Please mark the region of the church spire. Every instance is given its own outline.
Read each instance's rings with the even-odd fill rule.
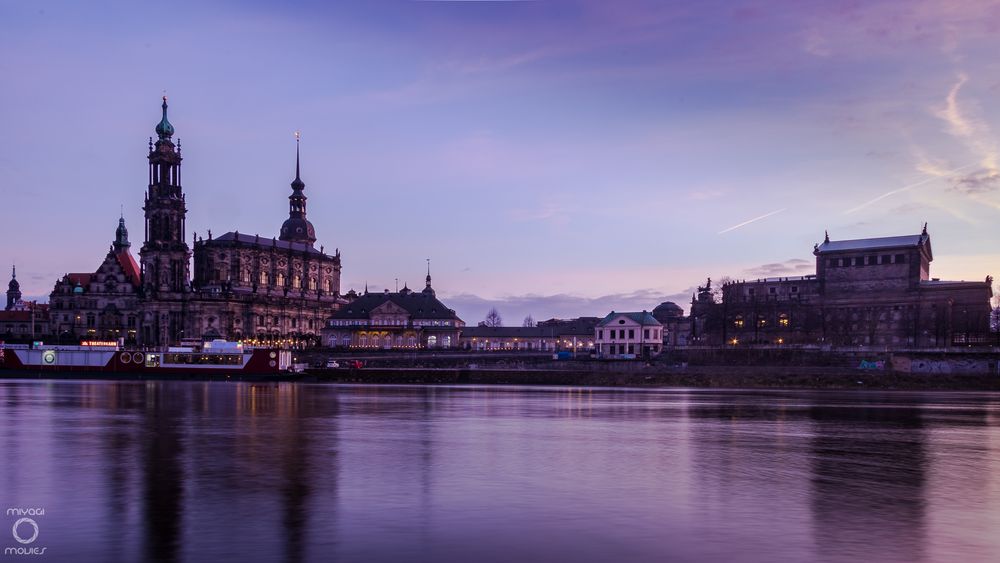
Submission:
[[[305,243],[311,246],[316,240],[314,227],[306,218],[306,207],[307,197],[303,192],[305,185],[301,178],[300,169],[300,134],[297,130],[295,134],[296,142],[296,155],[295,178],[291,183],[292,193],[289,197],[289,217],[284,223],[281,228],[279,239],[284,241]]]
[[[116,235],[113,247],[115,252],[118,253],[130,247],[130,243],[128,239],[128,233],[123,215],[123,213],[120,217],[118,226],[116,230]]]
[[[422,293],[432,296],[434,296],[435,292],[432,287],[431,282],[430,264],[430,260],[431,259],[427,258],[427,274],[425,279],[426,283],[425,288]]]

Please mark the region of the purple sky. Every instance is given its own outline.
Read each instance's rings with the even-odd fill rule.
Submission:
[[[171,119],[184,146],[184,186],[189,206],[188,231],[275,234],[285,217],[294,164],[294,130],[302,130],[303,179],[320,245],[343,252],[343,289],[422,284],[425,257],[431,257],[436,290],[468,322],[480,321],[493,303],[512,325],[529,313],[537,319],[653,307],[663,299],[681,299],[706,278],[811,273],[811,248],[829,228],[832,239],[916,233],[926,220],[934,239],[934,277],[976,280],[997,273],[1000,205],[997,135],[1000,113],[1000,7],[991,2],[596,2],[441,2],[157,3],[5,2],[0,10],[0,104],[1,262],[17,261],[22,287],[28,296],[46,295],[62,272],[96,270],[113,237],[121,204],[136,252],[141,244],[146,142],[159,118],[159,96],[168,91]]]

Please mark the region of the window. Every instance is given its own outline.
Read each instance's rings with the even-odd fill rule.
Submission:
[[[758,326],[761,327],[765,327],[767,323],[766,319],[762,317],[759,317],[758,320]]]
[[[741,315],[737,315],[734,321],[734,327],[737,328],[743,328],[744,324],[744,320],[742,316]]]
[[[615,340],[616,338],[616,332],[618,331],[611,329],[613,330],[609,330],[609,339],[611,340]]]
[[[598,330],[598,338],[599,340],[603,339],[603,330]]]
[[[291,321],[291,327],[293,328],[297,328],[297,320],[296,318],[292,318]]]
[[[749,288],[748,290],[748,294],[750,295],[754,295],[755,291],[755,289],[753,288]]]
[[[889,264],[893,261],[891,255],[882,255],[881,258],[881,264]]]
[[[309,287],[308,285],[309,290],[315,291],[317,289],[317,285],[316,278],[314,277],[310,277],[309,282]]]
[[[299,275],[295,275],[294,277],[293,275],[293,289],[301,289],[301,278]]]
[[[261,272],[260,275],[259,281],[260,285],[265,286],[269,284],[269,274],[266,272]]]
[[[619,338],[621,339],[625,339],[625,331],[624,329],[620,329],[619,332]]]
[[[649,329],[643,329],[643,338],[645,339],[649,339],[650,337],[650,333]]]
[[[628,337],[629,339],[633,339],[635,338],[635,334],[634,329],[629,329],[628,332]]]
[[[788,327],[789,325],[789,319],[787,314],[780,314],[778,320],[778,322],[779,326],[784,327]]]
[[[772,294],[776,294],[776,287],[770,287],[769,289],[769,293]]]
[[[864,258],[862,257],[855,257],[854,260],[854,266],[856,267],[863,266],[864,264]]]
[[[906,261],[906,256],[903,254],[899,254],[895,255],[895,263],[900,264],[905,263]]]
[[[276,285],[282,288],[285,284],[285,278],[283,273],[278,273],[276,276]]]
[[[791,289],[791,293],[798,293],[798,287],[796,286],[792,286]]]

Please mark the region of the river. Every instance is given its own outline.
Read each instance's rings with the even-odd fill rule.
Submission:
[[[180,382],[4,381],[0,382],[0,509],[0,548],[11,548],[0,559],[47,561],[465,561],[486,562],[723,561],[730,562],[819,561],[1000,561],[1000,394],[576,388],[558,387],[383,386]]]

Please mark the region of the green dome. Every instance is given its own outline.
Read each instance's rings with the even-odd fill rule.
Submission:
[[[155,130],[160,140],[161,139],[170,138],[174,133],[174,128],[167,119],[167,99],[164,95],[162,106],[162,119],[156,126]]]

